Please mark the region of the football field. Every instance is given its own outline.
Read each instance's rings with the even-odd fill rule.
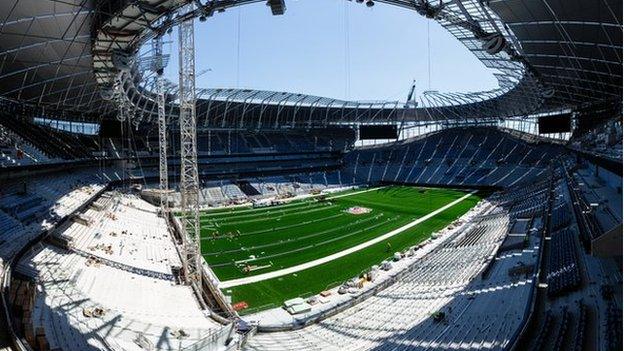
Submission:
[[[431,233],[444,227],[474,206],[480,198],[478,194],[449,189],[422,188],[402,186],[392,186],[379,188],[354,190],[315,198],[295,201],[282,205],[260,208],[241,208],[207,211],[201,216],[202,232],[202,254],[222,283],[224,293],[231,296],[233,303],[244,301],[250,308],[244,312],[279,306],[285,299],[301,296],[309,296],[337,285],[391,256],[430,237]]]

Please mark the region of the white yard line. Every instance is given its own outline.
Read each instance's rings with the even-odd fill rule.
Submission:
[[[388,187],[386,186],[382,186],[380,187],[376,187],[360,191],[349,193],[339,195],[331,196],[327,197],[327,199],[333,199],[350,196],[368,192],[371,191],[379,190]]]
[[[262,281],[294,273],[320,265],[348,255],[378,243],[401,233],[431,218],[436,215],[461,202],[477,192],[476,190],[463,196],[432,212],[390,232],[345,250],[311,261],[287,268],[254,276],[243,278],[224,281],[219,284],[219,288],[223,289]],[[367,191],[376,190],[380,188],[375,188]],[[346,194],[343,196],[353,195],[353,194]]]

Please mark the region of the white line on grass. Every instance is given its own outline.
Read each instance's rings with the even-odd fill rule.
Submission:
[[[350,196],[368,192],[371,191],[379,190],[388,187],[386,186],[380,186],[382,187],[377,187],[364,190],[355,192],[332,196],[327,197],[327,199],[333,199]]]
[[[294,273],[320,265],[348,255],[383,241],[407,230],[431,218],[436,215],[461,202],[477,192],[476,190],[467,194],[428,214],[392,231],[363,243],[325,257],[287,268],[254,276],[224,281],[219,284],[219,288],[228,288],[262,281]]]

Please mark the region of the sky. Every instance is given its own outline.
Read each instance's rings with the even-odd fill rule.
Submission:
[[[380,3],[371,8],[354,1],[336,0],[286,0],[286,14],[274,17],[264,2],[229,9],[223,13],[217,13],[205,22],[195,21],[195,31],[197,87],[208,88],[245,88],[300,93],[340,99],[365,101],[376,100],[405,101],[413,80],[416,80],[416,95],[430,89],[445,92],[466,92],[488,90],[498,87],[495,78],[472,53],[435,21],[428,20],[413,11]],[[172,54],[165,76],[177,83],[177,30],[166,39],[165,52]]]

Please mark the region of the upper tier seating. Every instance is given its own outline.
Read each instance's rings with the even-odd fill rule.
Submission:
[[[44,153],[12,132],[8,129],[1,125],[0,126],[0,168],[35,164],[48,162],[51,160]]]
[[[87,136],[61,131],[31,123],[16,117],[8,115],[2,115],[0,119],[0,124],[15,134],[19,135],[22,139],[35,146],[49,157],[67,160],[92,158],[92,152],[100,149],[94,138]]]
[[[257,154],[288,153],[315,152],[324,151],[342,151],[350,148],[355,139],[354,130],[347,128],[327,128],[323,129],[313,129],[309,131],[295,130],[253,132],[244,131],[210,130],[198,130],[198,152],[199,156],[214,155]],[[158,150],[158,137],[151,131],[147,139],[147,148],[151,150]],[[170,145],[179,145],[179,133],[173,132],[170,136]]]
[[[571,143],[571,146],[576,149],[587,151],[613,159],[622,160],[622,151],[623,133],[622,122],[621,117],[606,122],[581,137],[573,139]]]
[[[366,147],[347,154],[345,158],[345,171],[350,173],[359,182],[377,182],[381,181],[426,184],[453,185],[486,185],[511,186],[529,182],[542,174],[551,160],[559,154],[559,150],[554,146],[546,145],[533,145],[493,128],[473,128],[447,129],[418,138],[401,142],[388,146]]]

